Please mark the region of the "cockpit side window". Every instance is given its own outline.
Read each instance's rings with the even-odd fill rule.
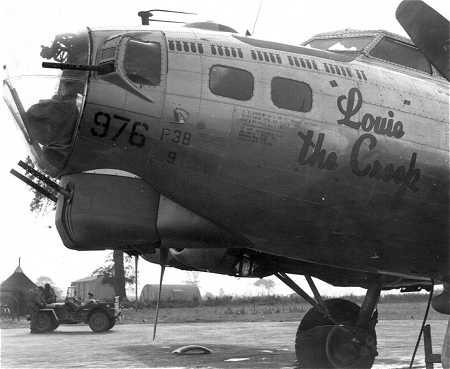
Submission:
[[[161,45],[157,42],[146,42],[134,39],[130,39],[127,43],[125,51],[124,62],[124,68],[127,78],[134,83],[142,85],[156,86],[160,84],[161,78]]]
[[[361,52],[370,44],[374,37],[372,36],[357,36],[355,37],[339,37],[319,39],[315,39],[309,42],[305,47],[310,47],[328,51],[337,52]]]
[[[404,66],[422,71],[431,74],[431,68],[430,64],[421,52],[416,47],[388,37],[384,37],[370,52],[371,56]]]

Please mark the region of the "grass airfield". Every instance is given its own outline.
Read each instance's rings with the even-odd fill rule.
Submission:
[[[109,333],[93,334],[87,325],[60,326],[54,333],[38,335],[30,334],[27,321],[23,319],[19,321],[1,320],[1,367],[14,368],[117,368],[121,367],[134,368],[190,368],[213,369],[217,368],[296,369],[294,343],[295,335],[299,322],[310,306],[296,299],[261,298],[227,299],[202,303],[198,306],[166,304],[161,308],[156,342],[151,339],[155,309],[151,307],[141,308],[137,311],[131,307],[123,309],[123,318]],[[375,363],[375,369],[407,368],[426,307],[426,295],[381,302],[378,307],[380,321],[377,330],[379,355]],[[448,317],[430,309],[429,321],[432,329],[433,351],[440,354]],[[188,344],[200,344],[212,349],[212,354],[176,356],[170,352],[175,349]],[[415,368],[424,368],[424,351],[422,345],[418,351]],[[435,364],[435,368],[442,367]]]
[[[294,340],[297,324],[293,322],[265,322],[221,322],[199,323],[163,323],[158,326],[157,339],[152,343],[152,324],[118,324],[110,332],[99,334],[92,333],[86,325],[61,326],[53,333],[38,335],[29,333],[27,328],[1,329],[1,367],[14,368],[124,368],[197,368],[201,369],[230,368],[247,368],[296,369],[294,345]],[[407,368],[421,322],[417,320],[386,320],[378,323],[378,357],[373,368]],[[211,349],[213,353],[206,355],[174,355],[170,351],[187,344],[201,344]],[[431,322],[434,352],[440,352],[447,321],[435,320]],[[424,348],[420,346],[416,360],[416,368],[424,368]]]

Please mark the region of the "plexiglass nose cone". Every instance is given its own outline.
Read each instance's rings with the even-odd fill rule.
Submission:
[[[32,153],[41,168],[50,174],[56,174],[63,168],[70,153],[74,137],[75,129],[81,118],[87,87],[88,72],[84,71],[64,70],[49,70],[40,68],[40,73],[29,74],[17,73],[4,80],[4,98],[18,125],[25,137]],[[89,36],[86,32],[62,34],[56,36],[49,46],[41,46],[37,57],[33,64],[40,63],[44,61],[73,64],[89,64]]]

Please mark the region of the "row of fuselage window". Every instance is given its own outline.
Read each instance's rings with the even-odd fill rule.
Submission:
[[[242,101],[246,101],[252,98],[254,91],[254,78],[251,73],[243,69],[221,65],[214,65],[210,68],[209,79],[209,87],[212,93],[216,95]],[[280,77],[274,77],[271,81],[271,98],[274,105],[280,108],[298,112],[309,112],[312,107],[312,89],[307,83],[291,79]]]
[[[173,50],[203,54],[204,52],[203,44],[193,42],[169,40],[169,49]],[[243,53],[241,48],[216,45],[210,45],[211,49],[211,54],[215,55],[239,58],[243,59]],[[251,50],[252,59],[261,61],[270,62],[276,64],[283,64],[281,57],[278,53],[269,52],[257,50]],[[287,57],[290,65],[307,69],[315,70],[319,71],[318,66],[315,60],[288,55]],[[347,76],[353,78],[352,72],[350,68],[331,64],[332,63],[323,63],[326,72],[332,74]],[[357,75],[360,80],[367,80],[367,79],[363,71],[356,71]]]
[[[248,71],[243,69],[221,65],[215,65],[211,67],[209,77],[209,87],[212,93],[216,95],[242,101],[246,101],[252,98],[254,90],[254,76]],[[310,87],[307,83],[291,79],[279,77],[274,77],[271,82],[271,97],[274,104],[280,108],[300,112],[307,112],[311,110],[312,106],[312,91]],[[173,51],[197,52],[204,54],[203,44],[199,43],[169,40],[169,49]],[[211,45],[211,52],[213,55],[228,56],[243,58],[243,54],[241,48],[226,47]],[[252,59],[282,64],[280,55],[266,52],[252,50]]]

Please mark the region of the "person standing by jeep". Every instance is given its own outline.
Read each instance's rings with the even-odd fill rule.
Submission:
[[[41,286],[40,288],[34,288],[30,289],[27,295],[28,299],[28,308],[30,315],[30,329],[31,333],[36,333],[35,328],[37,322],[39,311],[45,304],[44,294],[44,290]]]
[[[51,287],[49,283],[46,283],[44,287],[44,299],[47,304],[56,302],[56,295],[52,287]]]

